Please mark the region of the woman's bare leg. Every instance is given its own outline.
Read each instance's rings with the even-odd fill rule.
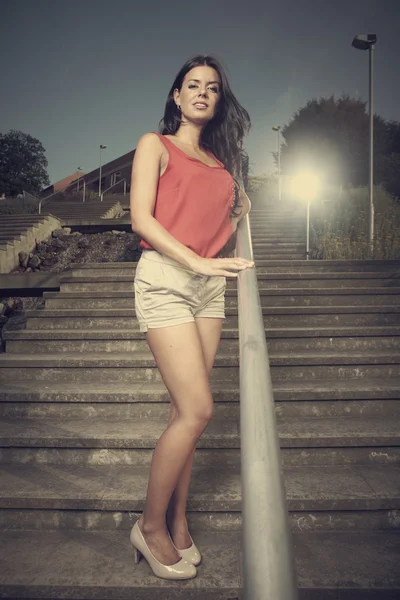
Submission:
[[[213,410],[213,402],[200,337],[195,322],[186,324],[148,330],[147,340],[163,379],[176,408],[177,413],[174,420],[162,434],[155,447],[150,471],[145,508],[139,524],[150,549],[158,560],[165,564],[175,564],[180,558],[168,536],[166,524],[166,513],[170,499],[184,468],[196,445],[198,439],[205,429],[212,416]]]
[[[175,546],[180,549],[188,548],[191,544],[188,529],[186,517],[186,508],[193,464],[195,453],[195,448],[190,455],[182,471],[175,489],[171,498],[167,514],[167,521]],[[200,337],[207,374],[210,378],[220,340],[223,319],[214,318],[197,318],[196,323],[197,329]],[[177,413],[174,402],[171,402],[171,406],[169,420],[170,425],[173,421]]]

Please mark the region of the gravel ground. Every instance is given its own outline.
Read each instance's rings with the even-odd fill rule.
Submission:
[[[44,241],[38,241],[35,250],[25,257],[25,267],[21,266],[13,270],[10,275],[17,275],[33,271],[59,273],[69,269],[71,263],[105,262],[135,262],[140,258],[139,238],[135,233],[114,231],[92,234],[82,234],[78,232],[66,234],[65,230],[58,230],[58,235],[50,237]],[[0,297],[0,352],[4,352],[5,346],[2,334],[6,331],[25,328],[26,318],[24,311],[28,310],[44,308],[45,300],[40,296],[38,297]],[[34,267],[30,265],[39,265]]]

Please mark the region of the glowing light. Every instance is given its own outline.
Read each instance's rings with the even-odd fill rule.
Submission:
[[[311,172],[302,172],[292,177],[290,184],[290,193],[300,199],[305,200],[312,200],[316,198],[321,189],[321,180],[315,173]]]

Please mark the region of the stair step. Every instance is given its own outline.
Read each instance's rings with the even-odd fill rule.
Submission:
[[[400,287],[395,288],[337,288],[333,290],[321,290],[313,288],[287,290],[285,289],[280,290],[264,288],[259,289],[261,307],[288,307],[314,306],[343,306],[400,305]],[[118,308],[129,308],[133,307],[135,292],[131,290],[119,291],[97,291],[53,292],[44,292],[43,297],[46,301],[46,308]],[[237,293],[235,289],[228,288],[225,297],[225,308],[231,308],[237,307]]]
[[[35,509],[39,510],[52,509],[102,510],[139,512],[143,510],[148,478],[148,468],[129,465],[99,465],[12,464],[12,474],[9,464],[0,465],[1,478],[5,485],[0,492],[0,508]],[[283,473],[289,510],[298,512],[315,511],[335,512],[339,511],[400,510],[400,466],[382,465],[377,466],[357,465],[329,465],[309,466],[303,467],[285,467]],[[194,467],[188,502],[188,511],[227,512],[239,512],[241,508],[241,479],[238,459],[237,466]]]
[[[142,559],[138,565],[134,565],[128,530],[102,531],[81,531],[67,529],[59,531],[11,531],[3,533],[3,567],[0,577],[0,592],[3,597],[18,598],[89,600],[100,598],[117,598],[121,600],[152,600],[156,597],[166,600],[176,600],[178,596],[194,600],[216,600],[222,598],[238,598],[243,587],[240,551],[240,532],[224,531],[194,531],[196,542],[203,556],[203,562],[195,579],[183,582],[162,580],[154,577],[146,561]],[[400,591],[400,579],[397,562],[397,552],[400,536],[395,532],[307,532],[294,534],[294,546],[301,600],[314,600],[318,598],[350,598],[356,600],[396,600]]]
[[[144,419],[130,420],[107,417],[101,418],[44,418],[40,419],[10,418],[3,418],[0,427],[0,445],[4,447],[95,448],[154,448],[156,442],[166,427],[166,420],[148,416]],[[365,417],[355,416],[325,417],[280,417],[276,423],[282,448],[373,446],[400,446],[400,416],[392,413],[389,420],[385,416]],[[238,419],[230,418],[213,419],[198,443],[200,448],[239,448],[239,426]]]
[[[6,353],[69,352],[149,352],[145,335],[135,330],[98,330],[54,329],[40,330],[29,329],[18,331],[11,331],[3,333],[3,338],[6,342]],[[333,337],[290,337],[286,335],[283,339],[279,339],[275,336],[270,339],[266,333],[269,354],[286,352],[291,353],[306,351],[343,352],[343,353],[368,351],[372,349],[382,351],[397,350],[400,354],[400,327],[393,327],[394,334],[390,328],[381,328],[387,333],[379,335],[367,336],[364,331],[362,336],[340,336],[335,332]],[[218,354],[224,354],[229,353],[235,356],[239,354],[238,333],[237,329],[222,331],[221,341],[219,345]]]
[[[96,402],[100,403],[123,402],[135,402],[136,396],[140,393],[140,402],[169,402],[169,395],[164,384],[160,382],[150,382],[144,386],[140,383],[125,384],[120,381],[111,383],[94,381],[85,383],[48,381],[44,383],[40,381],[14,381],[10,383],[4,383],[0,388],[0,402]],[[272,386],[275,402],[292,401],[328,401],[392,399],[399,399],[400,391],[400,377],[383,380],[379,378],[330,380],[326,379],[315,379],[308,381],[300,381],[293,383],[289,381],[275,381]],[[211,390],[216,402],[237,402],[239,398],[239,387],[228,382],[215,380],[211,384]]]
[[[355,305],[353,306],[342,306],[262,307],[264,325],[266,329],[278,327],[295,327],[301,324],[303,327],[334,326],[342,327],[349,326],[400,326],[400,306],[388,305],[373,305],[367,306]],[[42,327],[44,322],[47,321],[47,327],[54,326],[65,328],[82,328],[86,329],[94,327],[105,329],[110,328],[138,328],[135,308],[73,308],[64,308],[26,311],[27,320],[27,327],[37,329]],[[224,323],[227,328],[238,328],[238,308],[227,307],[225,311],[226,315]],[[65,317],[69,317],[68,321],[59,321]],[[48,320],[53,318],[53,323]]]

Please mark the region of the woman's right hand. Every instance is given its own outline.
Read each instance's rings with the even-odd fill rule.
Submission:
[[[248,268],[254,267],[254,261],[249,261],[245,259],[237,257],[235,258],[208,258],[198,257],[191,266],[192,270],[199,274],[211,276],[222,276],[234,278],[238,278],[238,273]]]

